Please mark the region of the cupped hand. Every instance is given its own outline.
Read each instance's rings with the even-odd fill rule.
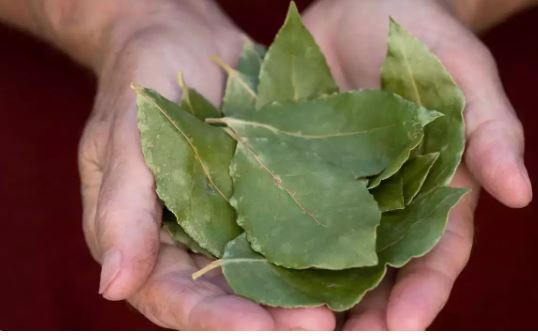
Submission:
[[[380,287],[370,293],[348,316],[344,329],[426,329],[447,301],[454,282],[468,260],[473,240],[473,215],[477,202],[480,185],[501,202],[510,207],[522,207],[528,204],[532,197],[532,190],[523,160],[524,141],[522,127],[503,90],[493,58],[486,47],[457,18],[448,1],[416,0],[411,1],[391,0],[321,0],[305,12],[305,21],[326,55],[333,74],[343,89],[379,87],[381,66],[385,57],[389,15],[393,17],[422,41],[426,43],[441,60],[463,90],[467,101],[465,115],[467,145],[463,163],[458,171],[451,185],[473,189],[451,212],[446,233],[436,247],[427,255],[411,262],[403,268],[390,274]]]
[[[172,242],[160,230],[162,207],[156,195],[153,176],[144,163],[137,125],[135,97],[129,85],[133,82],[157,90],[170,99],[178,100],[181,93],[176,82],[176,72],[182,71],[188,83],[217,105],[222,95],[225,75],[209,60],[212,55],[218,55],[230,64],[235,64],[243,43],[242,35],[224,16],[212,1],[189,0],[185,1],[149,1],[146,8],[141,8],[139,17],[121,18],[110,33],[111,51],[98,71],[99,81],[95,108],[87,123],[80,145],[79,158],[83,204],[83,218],[85,238],[93,256],[102,264],[99,292],[109,300],[127,300],[151,321],[163,327],[177,329],[334,329],[334,315],[325,308],[284,310],[265,308],[245,299],[232,295],[226,287],[221,276],[209,276],[193,282],[191,276],[205,261],[192,255]]]

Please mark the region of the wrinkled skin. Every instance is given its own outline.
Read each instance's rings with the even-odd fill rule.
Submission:
[[[242,44],[241,32],[228,21],[212,3],[163,1],[167,9],[143,18],[144,25],[122,27],[117,35],[118,49],[106,57],[99,71],[99,86],[96,104],[80,143],[79,162],[82,184],[85,236],[93,256],[102,264],[100,293],[109,300],[126,300],[153,322],[164,327],[178,329],[302,329],[333,330],[336,324],[335,315],[326,308],[298,309],[270,309],[231,294],[218,271],[194,282],[190,275],[208,261],[192,255],[172,242],[160,230],[162,206],[156,196],[152,174],[144,164],[136,122],[135,96],[129,87],[131,82],[154,88],[169,98],[178,100],[180,96],[175,77],[176,71],[183,71],[187,82],[217,104],[222,96],[224,75],[208,58],[215,53],[232,65],[236,63]],[[400,0],[382,1],[329,0],[317,3],[306,14],[305,18],[328,57],[333,72],[343,88],[376,87],[379,79],[379,67],[383,59],[389,13],[429,45],[441,58],[464,90],[468,100],[466,113],[468,145],[465,161],[452,184],[471,187],[474,191],[464,199],[452,213],[447,232],[438,246],[428,255],[411,263],[391,276],[348,315],[344,328],[349,329],[425,329],[446,302],[453,283],[467,261],[472,243],[473,214],[478,194],[478,182],[502,202],[513,207],[525,206],[531,199],[530,185],[522,167],[523,137],[521,127],[502,89],[491,56],[472,34],[442,9],[427,0],[401,5]]]

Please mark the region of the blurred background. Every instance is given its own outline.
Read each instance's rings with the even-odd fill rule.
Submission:
[[[2,218],[0,225],[0,330],[21,329],[64,329],[147,330],[158,329],[126,303],[105,301],[98,294],[99,268],[86,249],[81,228],[81,209],[76,158],[77,143],[90,110],[95,92],[95,80],[91,73],[73,63],[57,51],[22,33],[0,25],[0,149],[0,211]],[[444,330],[473,329],[537,329],[536,309],[538,294],[536,261],[538,257],[538,207],[535,202],[525,209],[513,210],[504,207],[483,192],[477,214],[475,244],[469,264],[456,283],[451,299],[431,328]],[[491,49],[496,58],[506,90],[525,128],[526,138],[526,161],[535,189],[538,182],[538,101],[536,96],[538,72],[538,8],[519,15],[482,35],[482,39]],[[263,13],[247,11],[253,3],[247,0],[220,0],[223,7],[243,29],[260,42],[269,43],[281,24],[286,12],[288,1],[263,0]],[[310,2],[298,0],[299,7],[303,8]]]

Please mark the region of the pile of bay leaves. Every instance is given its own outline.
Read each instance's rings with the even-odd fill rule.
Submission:
[[[424,255],[438,242],[444,230],[449,212],[466,191],[447,187],[460,161],[464,147],[463,95],[438,59],[397,23],[391,20],[387,57],[382,68],[382,89],[340,92],[331,74],[323,54],[301,21],[298,11],[292,2],[286,21],[269,49],[247,41],[236,69],[215,58],[228,77],[221,109],[215,107],[180,78],[183,95],[180,104],[166,99],[153,90],[136,86],[139,124],[145,161],[154,174],[158,196],[165,205],[164,224],[174,239],[194,251],[218,259],[192,277],[196,278],[219,266],[228,284],[236,294],[269,306],[302,307],[326,305],[334,311],[345,311],[357,304],[365,293],[378,285],[389,267],[402,267],[412,258]]]

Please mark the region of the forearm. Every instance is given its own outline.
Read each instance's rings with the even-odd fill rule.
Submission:
[[[538,0],[442,0],[454,13],[458,17],[468,26],[475,31],[481,31],[491,27],[501,22],[511,16],[527,8],[538,4]]]

